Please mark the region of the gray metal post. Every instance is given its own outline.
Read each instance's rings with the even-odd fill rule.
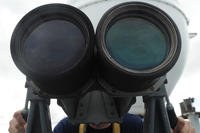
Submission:
[[[192,125],[195,129],[196,133],[200,133],[200,124],[199,120],[200,116],[200,112],[196,112],[195,107],[194,108],[192,103],[196,100],[193,98],[187,98],[189,99],[184,99],[184,101],[180,103],[181,110],[182,116],[190,120],[192,124]]]

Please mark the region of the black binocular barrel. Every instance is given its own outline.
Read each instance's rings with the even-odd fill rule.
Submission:
[[[11,51],[12,57],[17,67],[28,77],[33,80],[36,85],[42,90],[50,94],[61,95],[70,93],[80,88],[87,81],[90,76],[91,72],[91,63],[93,56],[93,47],[94,31],[91,23],[87,16],[79,10],[74,7],[68,5],[60,4],[48,4],[34,9],[24,16],[18,24],[15,29],[12,36],[11,43]]]
[[[149,87],[150,83],[156,78],[165,75],[174,65],[179,57],[181,46],[180,36],[177,27],[173,21],[165,12],[158,8],[152,5],[140,2],[127,2],[115,6],[107,11],[101,19],[97,28],[96,35],[97,44],[98,48],[98,55],[100,56],[101,70],[100,74],[105,81],[115,88],[121,91],[134,92],[143,90]]]

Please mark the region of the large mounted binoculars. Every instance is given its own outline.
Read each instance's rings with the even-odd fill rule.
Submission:
[[[89,18],[80,10],[72,6],[61,4],[50,4],[38,7],[26,14],[17,25],[13,33],[11,41],[11,51],[12,57],[17,67],[29,78],[33,81],[40,91],[53,97],[68,96],[93,89],[99,89],[108,90],[114,94],[118,91],[126,93],[132,93],[146,90],[160,77],[166,74],[174,65],[179,57],[181,49],[181,40],[179,31],[175,23],[170,16],[156,6],[150,4],[139,2],[126,2],[115,6],[109,9],[102,17],[97,26],[96,32],[94,32],[93,26]],[[93,82],[97,86],[90,87]]]

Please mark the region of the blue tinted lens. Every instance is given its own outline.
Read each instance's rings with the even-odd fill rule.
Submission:
[[[157,66],[162,63],[165,58],[166,58],[168,50],[167,41],[164,34],[157,26],[150,22],[144,19],[138,18],[126,18],[118,21],[111,26],[108,30],[106,34],[106,47],[108,51],[108,52],[115,61],[121,65],[127,68],[134,70],[142,70],[151,69]]]
[[[62,20],[52,20],[43,23],[33,30],[25,41],[24,46],[25,44],[25,51],[24,53],[26,58],[26,62],[36,71],[36,70],[42,72],[49,70],[47,71],[62,71],[61,69],[67,70],[68,69],[80,60],[85,49],[85,40],[83,35],[81,31],[77,26],[70,22]]]

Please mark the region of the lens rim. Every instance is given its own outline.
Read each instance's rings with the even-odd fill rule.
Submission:
[[[170,70],[173,67],[177,60],[179,56],[181,48],[181,43],[180,34],[176,25],[173,21],[165,12],[158,8],[152,5],[146,3],[140,2],[126,2],[128,3],[123,3],[116,6],[115,6],[106,12],[101,19],[98,25],[96,33],[96,37],[99,55],[101,56],[101,60],[108,65],[110,65],[117,70],[130,75],[146,77],[149,76],[160,76],[164,74]],[[165,35],[169,45],[169,51],[167,57],[161,64],[154,68],[145,70],[133,70],[121,65],[111,57],[106,47],[106,36],[105,36],[110,27],[116,22],[124,18],[128,18],[129,17],[138,17],[146,20],[149,21],[159,28],[164,34]]]
[[[10,48],[11,52],[11,55],[16,65],[19,69],[21,71],[27,76],[33,79],[36,77],[37,81],[39,77],[41,79],[47,78],[49,79],[53,78],[56,78],[71,70],[76,68],[80,64],[85,64],[83,60],[87,57],[87,61],[93,54],[93,50],[94,32],[93,27],[89,19],[83,12],[76,8],[72,6],[63,4],[59,4],[55,3],[57,4],[49,4],[38,7],[34,9],[25,15],[20,21],[17,25],[12,35],[11,40],[11,44]],[[64,20],[70,22],[79,28],[83,35],[85,39],[85,47],[86,47],[82,54],[81,58],[69,68],[64,70],[59,73],[55,73],[47,74],[43,75],[32,70],[23,57],[24,42],[27,37],[35,28],[44,22],[50,21],[53,20]]]

